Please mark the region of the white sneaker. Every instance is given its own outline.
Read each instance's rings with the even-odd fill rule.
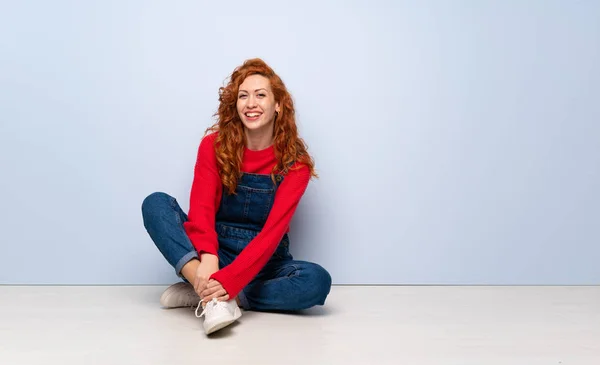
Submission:
[[[165,290],[161,296],[160,301],[161,305],[168,308],[188,307],[192,307],[196,306],[200,302],[200,298],[195,291],[193,287],[190,283],[184,282],[179,282],[172,285]]]
[[[227,301],[219,301],[215,298],[207,303],[202,313],[198,316],[198,311],[201,307],[201,303],[199,303],[195,313],[198,318],[205,316],[203,326],[207,335],[219,330],[231,324],[240,318],[242,314],[240,309],[237,304],[235,299]]]

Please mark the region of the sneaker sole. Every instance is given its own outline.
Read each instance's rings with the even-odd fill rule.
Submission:
[[[170,288],[162,294],[160,298],[160,302],[161,306],[169,308],[171,308],[172,307],[167,304],[168,303],[170,298],[175,290],[172,289],[174,288]]]
[[[236,321],[236,319],[232,319],[222,322],[221,322],[212,326],[207,329],[205,327],[205,331],[207,335],[209,335],[230,325]]]
[[[238,320],[242,315],[241,309],[238,306],[235,310],[234,315],[234,320]]]
[[[215,332],[221,329],[230,325],[236,321],[241,317],[241,310],[237,307],[233,316],[224,316],[214,319],[211,323],[204,322],[204,328],[207,335]]]

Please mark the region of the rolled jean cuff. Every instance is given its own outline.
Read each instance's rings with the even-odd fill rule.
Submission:
[[[240,301],[241,307],[246,310],[250,310],[250,306],[247,298],[243,291],[243,290],[238,293],[238,297]]]
[[[176,273],[179,277],[183,277],[181,273],[182,267],[186,264],[191,260],[195,258],[198,258],[198,255],[196,251],[191,251],[182,257],[177,263],[175,267],[175,271]]]

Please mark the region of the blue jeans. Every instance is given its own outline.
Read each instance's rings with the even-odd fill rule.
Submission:
[[[331,276],[324,268],[314,263],[295,260],[289,252],[289,238],[286,234],[270,260],[259,273],[238,295],[242,306],[245,310],[268,311],[296,311],[324,304],[331,287]],[[160,252],[181,278],[181,268],[191,260],[199,257],[184,229],[183,224],[188,218],[174,198],[165,193],[157,192],[145,198],[142,205],[142,211],[144,226]],[[217,221],[216,229],[219,240],[218,256],[220,269],[229,265],[258,232],[252,229],[221,220]],[[234,208],[230,203],[229,208]]]

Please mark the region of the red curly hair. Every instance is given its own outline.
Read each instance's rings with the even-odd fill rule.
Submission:
[[[205,133],[218,132],[215,144],[216,159],[222,184],[230,194],[235,192],[240,176],[244,149],[246,145],[246,139],[242,122],[237,111],[237,97],[240,86],[248,76],[257,74],[266,77],[270,82],[271,88],[274,94],[275,101],[279,103],[281,109],[276,117],[274,125],[274,150],[277,162],[271,174],[272,179],[275,183],[275,174],[287,174],[291,165],[295,163],[306,165],[309,169],[312,177],[318,177],[315,171],[313,158],[309,155],[305,142],[299,137],[296,124],[294,104],[291,96],[281,78],[260,58],[248,59],[233,71],[226,86],[219,89],[219,100],[220,104],[218,110],[214,115],[217,119],[216,123],[207,129]]]

